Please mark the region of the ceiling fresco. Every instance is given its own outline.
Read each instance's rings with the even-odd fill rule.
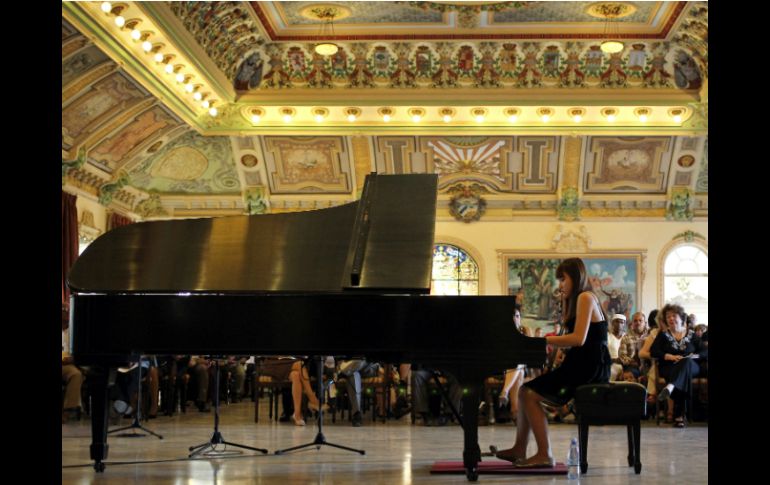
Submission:
[[[628,28],[646,29],[618,55],[602,54],[589,32],[602,22],[585,13],[588,2],[489,2],[477,11],[447,2],[337,2],[350,10],[347,17],[334,22],[337,36],[366,24],[409,26],[419,38],[340,40],[338,55],[325,57],[314,53],[310,42],[270,39],[270,28],[316,29],[318,24],[302,14],[315,3],[309,2],[235,2],[127,2],[126,7],[152,33],[150,53],[108,23],[114,14],[94,13],[88,3],[62,6],[62,188],[99,201],[106,207],[138,219],[291,211],[333,206],[357,199],[366,173],[435,173],[439,175],[439,217],[450,218],[449,201],[461,192],[486,199],[485,219],[506,220],[514,216],[551,217],[562,220],[608,217],[679,218],[706,217],[708,212],[707,5],[701,2],[627,2],[637,9],[621,21]],[[542,33],[558,31],[557,40],[515,38],[498,40],[486,37],[500,23],[528,24]],[[430,39],[432,29],[456,24],[462,15],[474,15],[473,39]],[[216,117],[196,106],[185,86],[188,82],[218,109]],[[557,122],[549,128],[525,116],[550,105]],[[653,111],[649,127],[635,120],[640,106]],[[665,120],[681,105],[688,116],[680,123]],[[576,108],[587,120],[580,126],[564,113]],[[421,110],[428,124],[415,127],[411,110]],[[607,106],[617,106],[620,123],[607,121]],[[391,106],[393,122],[382,121],[382,106]],[[356,110],[364,125],[353,125],[348,116]],[[514,126],[508,121],[511,112],[525,120]],[[169,64],[176,70],[169,76],[162,71]],[[687,207],[670,207],[687,198]],[[472,116],[492,118],[487,125]],[[461,121],[447,123],[442,114]],[[159,52],[164,62],[151,60]]]

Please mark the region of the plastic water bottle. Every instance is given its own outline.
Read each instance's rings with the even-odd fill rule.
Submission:
[[[567,463],[568,471],[567,476],[568,480],[578,480],[580,475],[580,456],[577,438],[572,437],[571,442],[567,458]]]

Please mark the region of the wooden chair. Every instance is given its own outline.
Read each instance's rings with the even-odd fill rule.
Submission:
[[[486,405],[487,417],[487,424],[495,424],[496,420],[495,411],[496,413],[498,398],[504,385],[504,377],[497,375],[499,376],[492,376],[485,379],[484,386],[484,397]],[[479,415],[481,418],[481,413]]]
[[[281,391],[286,388],[290,389],[292,384],[290,380],[275,380],[273,377],[259,374],[258,368],[253,374],[252,387],[252,399],[255,404],[254,422],[257,423],[259,418],[259,406],[261,394],[267,389],[269,400],[269,419],[273,419],[274,412],[276,421],[279,416],[278,407]]]

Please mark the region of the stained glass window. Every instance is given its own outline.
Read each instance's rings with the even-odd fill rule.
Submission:
[[[468,253],[456,246],[448,244],[437,244],[434,246],[433,261],[431,294],[438,295],[479,295],[479,284],[478,265]]]
[[[698,323],[708,324],[708,257],[704,251],[694,245],[682,245],[674,248],[667,256],[664,263],[664,302],[669,303],[675,303],[681,305],[688,314],[695,313]]]

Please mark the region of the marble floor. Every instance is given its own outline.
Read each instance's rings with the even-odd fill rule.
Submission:
[[[267,421],[267,399],[262,399],[259,424],[253,422],[253,403],[247,401],[223,407],[219,428],[224,440],[270,450],[269,455],[218,445],[217,451],[227,455],[187,459],[188,447],[209,441],[213,431],[213,414],[200,413],[193,408],[183,415],[159,418],[142,423],[163,436],[162,440],[151,436],[125,437],[110,435],[108,464],[104,473],[96,473],[89,459],[90,423],[87,419],[62,424],[62,484],[69,484],[221,484],[423,484],[468,483],[464,475],[430,475],[429,470],[435,460],[462,460],[463,435],[460,426],[429,427],[411,425],[408,417],[385,423],[372,423],[368,414],[362,427],[352,428],[348,422],[332,424],[327,416],[323,432],[328,441],[366,450],[365,456],[324,446],[319,450],[313,447],[279,456],[272,454],[275,450],[313,441],[316,433],[315,426],[297,427],[290,423]],[[642,429],[642,475],[635,475],[631,467],[626,466],[626,431],[622,426],[591,427],[588,455],[589,471],[579,479],[582,484],[703,484],[708,482],[708,427],[700,422],[682,430],[644,422]],[[479,427],[479,441],[483,452],[491,443],[503,448],[512,445],[515,429],[511,423]],[[548,484],[568,482],[564,476],[482,475],[478,483],[493,484],[503,483]],[[551,426],[551,441],[555,459],[565,461],[571,437],[578,435],[576,425],[558,424]],[[130,424],[129,420],[122,419],[122,425]],[[534,441],[529,451],[534,452]]]

